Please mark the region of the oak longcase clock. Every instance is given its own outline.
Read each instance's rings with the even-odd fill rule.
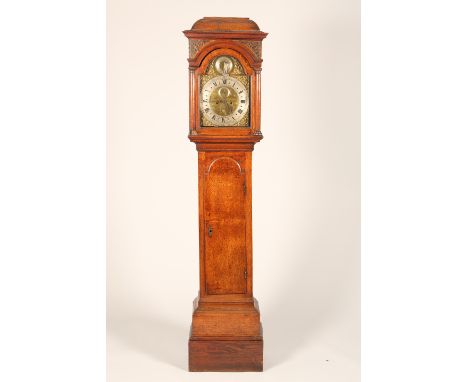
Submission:
[[[262,41],[267,34],[260,31],[256,23],[247,18],[206,17],[196,22],[191,29],[183,32],[189,40],[189,139],[196,144],[198,155],[199,215],[199,248],[200,282],[199,293],[193,304],[193,312],[189,343],[189,371],[261,371],[263,367],[263,337],[257,300],[253,297],[252,284],[252,181],[251,166],[253,146],[263,138],[260,129],[260,84]]]

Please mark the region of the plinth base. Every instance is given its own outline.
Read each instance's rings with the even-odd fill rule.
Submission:
[[[225,301],[213,302],[207,302],[198,297],[194,301],[194,306],[189,343],[189,371],[263,371],[263,334],[258,303],[255,298],[251,297],[234,303]]]
[[[263,371],[263,340],[191,340],[189,342],[189,371],[195,372],[214,371]]]

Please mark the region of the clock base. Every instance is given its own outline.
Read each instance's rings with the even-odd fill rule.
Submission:
[[[194,301],[192,323],[190,331],[189,348],[189,371],[263,371],[263,333],[257,299],[251,297],[237,303],[229,302],[205,302],[198,296]]]
[[[214,340],[210,339],[204,340],[195,340],[189,339],[189,371],[194,372],[225,372],[223,371],[231,372],[254,371],[260,372],[263,371],[263,339],[255,340],[242,340],[238,339],[230,340]]]

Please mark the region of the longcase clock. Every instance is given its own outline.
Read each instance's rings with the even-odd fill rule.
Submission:
[[[191,29],[183,32],[189,40],[189,139],[196,144],[198,155],[199,215],[199,248],[200,282],[199,293],[193,304],[193,312],[189,343],[189,371],[263,371],[263,338],[258,303],[252,294],[252,152],[255,144],[263,138],[260,129],[260,84],[262,41],[268,34],[260,31],[256,23],[247,18],[231,18],[207,17],[195,22]]]

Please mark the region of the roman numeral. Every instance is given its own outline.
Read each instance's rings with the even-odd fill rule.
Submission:
[[[213,82],[214,86],[217,86],[217,83],[215,81]]]
[[[240,114],[244,111],[241,109],[239,109],[238,112]]]
[[[239,94],[243,92],[243,91],[242,89],[239,93]]]
[[[242,103],[243,103],[247,102],[244,100],[239,101]]]
[[[223,84],[226,84],[227,80],[225,79],[223,79],[222,83],[223,81]]]
[[[205,112],[208,113],[210,109],[209,108],[205,108]]]
[[[213,121],[216,117],[216,115],[213,115],[212,117]]]

